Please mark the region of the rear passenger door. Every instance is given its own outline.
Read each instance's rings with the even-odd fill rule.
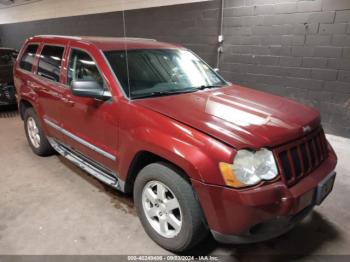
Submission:
[[[93,54],[99,56],[98,52],[91,47],[91,51],[76,47],[72,47],[69,52],[67,67],[67,88],[64,96],[65,104],[62,113],[64,115],[63,124],[63,128],[65,131],[65,142],[75,150],[82,154],[90,160],[112,171],[115,171],[117,158],[116,157],[117,140],[118,132],[117,126],[118,112],[115,102],[111,99],[107,101],[101,101],[90,98],[74,96],[71,91],[71,85],[72,81],[97,81],[107,92],[111,91],[105,76],[99,66],[97,60]]]
[[[32,89],[38,94],[38,100],[41,110],[41,115],[44,121],[48,135],[56,138],[62,140],[63,136],[59,130],[62,123],[62,114],[61,116],[63,94],[65,87],[60,81],[61,77],[62,61],[64,56],[65,46],[63,45],[59,45],[43,44],[38,61],[35,80],[31,84]]]

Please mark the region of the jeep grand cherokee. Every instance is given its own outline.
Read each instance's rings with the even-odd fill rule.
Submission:
[[[266,240],[286,232],[312,211],[315,205],[319,205],[332,189],[335,177],[336,155],[326,139],[320,121],[320,115],[316,110],[287,99],[228,83],[195,54],[183,47],[147,39],[47,36],[36,36],[27,40],[23,46],[15,67],[15,85],[17,89],[19,106],[29,144],[33,151],[40,156],[50,155],[55,150],[101,181],[122,192],[132,192],[138,214],[147,234],[162,247],[177,252],[186,250],[203,240],[210,233],[219,241],[229,243],[246,243]]]

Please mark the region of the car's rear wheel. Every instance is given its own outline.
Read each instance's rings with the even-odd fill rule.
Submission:
[[[161,163],[155,163],[147,166],[141,170],[136,179],[134,187],[134,201],[138,214],[147,234],[157,243],[161,246],[169,250],[176,252],[181,252],[189,249],[205,238],[208,233],[208,231],[201,208],[190,184],[178,171],[167,164]]]
[[[54,149],[52,148],[43,131],[38,120],[38,118],[33,108],[29,108],[25,111],[24,116],[24,124],[26,136],[29,144],[31,148],[34,153],[40,156],[46,156],[50,155],[54,153]]]

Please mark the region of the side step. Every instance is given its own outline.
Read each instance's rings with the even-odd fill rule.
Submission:
[[[53,148],[60,154],[69,160],[88,173],[104,183],[114,188],[123,192],[124,190],[124,185],[123,181],[119,180],[114,173],[110,172],[103,168],[99,168],[97,164],[93,164],[92,161],[89,161],[84,157],[77,153],[60,143],[53,139],[48,137],[48,140]]]

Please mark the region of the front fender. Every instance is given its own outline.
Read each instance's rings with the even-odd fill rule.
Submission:
[[[152,153],[157,155],[180,167],[193,179],[204,181],[205,173],[203,173],[203,170],[210,170],[214,164],[210,158],[197,147],[184,141],[175,138],[159,130],[145,129],[137,129],[135,133],[142,142],[141,148]]]
[[[117,166],[118,174],[122,179],[126,180],[129,173],[129,169],[135,157],[142,151],[146,151],[158,156],[166,160],[180,168],[192,179],[216,185],[225,185],[219,167],[219,162],[231,162],[235,153],[233,148],[206,134],[200,131],[190,127],[176,120],[148,109],[132,103],[121,101],[122,105],[119,133],[119,159]]]
[[[231,153],[229,150],[223,151],[222,149],[223,145],[214,139],[208,138],[206,144],[197,140],[195,141],[199,144],[194,143],[190,143],[184,139],[179,139],[173,136],[169,133],[158,129],[140,127],[132,130],[129,132],[133,135],[129,137],[130,141],[126,141],[129,139],[124,139],[122,147],[126,150],[120,153],[125,157],[121,158],[120,167],[121,178],[126,180],[129,168],[135,156],[141,151],[146,151],[156,155],[170,162],[184,170],[189,177],[196,180],[208,183],[220,185],[224,185],[224,182],[220,173],[218,166],[219,161],[229,161],[231,158]]]

